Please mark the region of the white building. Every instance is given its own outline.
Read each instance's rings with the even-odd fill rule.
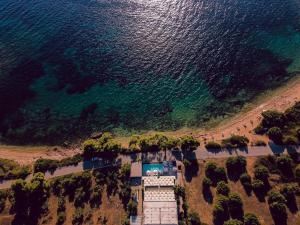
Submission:
[[[176,179],[175,176],[146,176],[142,178],[142,183],[144,192],[143,209],[143,225],[178,225],[177,204],[175,197],[174,188],[175,183]]]

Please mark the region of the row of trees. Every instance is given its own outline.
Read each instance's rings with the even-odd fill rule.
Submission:
[[[106,157],[111,158],[115,157],[119,153],[142,152],[150,152],[164,150],[169,150],[175,148],[179,148],[185,153],[195,150],[200,144],[196,139],[191,136],[184,136],[178,139],[173,138],[160,134],[151,135],[145,136],[133,136],[130,141],[128,149],[122,148],[120,144],[113,138],[112,134],[108,133],[103,133],[99,139],[89,139],[85,141],[83,145],[84,149],[84,155],[86,158],[97,157]]]
[[[11,189],[11,196],[10,200],[12,205],[12,211],[16,214],[13,224],[36,224],[38,219],[41,215],[47,211],[47,205],[45,204],[49,196],[50,190],[50,186],[49,182],[45,179],[44,174],[40,173],[36,173],[33,177],[31,181],[27,182],[23,180],[18,180],[12,184]]]
[[[300,123],[300,102],[297,102],[294,106],[290,108],[283,113],[277,111],[271,110],[266,111],[262,113],[262,120],[258,127],[255,128],[255,132],[259,134],[264,134],[265,132],[274,143],[279,144],[294,145],[299,144],[300,136],[300,129],[296,129]]]

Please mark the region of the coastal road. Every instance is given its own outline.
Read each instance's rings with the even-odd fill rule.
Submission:
[[[203,148],[199,148],[195,151],[193,153],[190,158],[199,160],[203,160],[217,158],[226,158],[232,156],[238,156],[238,155],[247,157],[256,156],[263,156],[275,154],[300,152],[300,146],[288,147],[278,146],[271,143],[266,146],[250,146],[246,148],[238,149],[225,149],[221,151],[209,151]],[[68,175],[68,174],[80,172],[91,169],[106,167],[105,165],[101,165],[96,162],[85,161],[79,163],[75,166],[69,166],[57,169],[54,173],[46,172],[44,176],[48,179],[60,176]],[[119,155],[118,160],[116,160],[123,164],[132,162],[142,158],[148,162],[161,161],[165,160],[165,152],[161,151],[162,152],[146,153],[137,153],[129,155]],[[181,156],[180,152],[168,151],[166,153],[166,160],[180,160]],[[7,180],[0,182],[0,189],[10,188],[11,184],[16,180]],[[29,180],[33,177],[30,174],[25,180]]]

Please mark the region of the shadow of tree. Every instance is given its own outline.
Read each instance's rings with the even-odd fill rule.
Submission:
[[[197,176],[199,169],[199,165],[197,160],[189,160],[189,165],[185,165],[185,178],[187,182],[191,182],[192,178]]]
[[[210,188],[203,188],[202,192],[204,199],[207,203],[212,204],[213,202],[213,198],[214,198]]]

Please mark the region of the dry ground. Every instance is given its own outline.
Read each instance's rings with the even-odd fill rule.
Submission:
[[[199,163],[199,168],[198,175],[192,178],[191,182],[185,182],[186,189],[190,210],[197,212],[200,216],[202,222],[209,224],[212,224],[212,216],[213,204],[210,204],[205,201],[202,194],[202,181],[205,175],[205,164],[203,161]],[[248,196],[244,190],[244,189],[239,181],[235,182],[229,181],[229,185],[231,192],[239,193],[243,201],[244,207],[244,212],[248,212],[256,214],[260,218],[262,225],[274,225],[273,220],[269,211],[268,204],[267,202],[259,202],[255,195]],[[295,214],[293,214],[288,211],[288,225],[300,225],[300,210]],[[247,160],[247,169],[249,174],[253,177],[253,165],[255,161],[255,157],[248,157]],[[209,161],[214,161],[220,166],[225,166],[226,159],[214,159]],[[216,197],[215,188],[212,188],[213,195],[215,201]],[[299,210],[300,208],[300,198],[297,196],[297,202]]]
[[[85,204],[84,209],[84,220],[83,225],[117,225],[121,225],[122,218],[124,218],[126,214],[121,201],[120,200],[118,194],[108,197],[105,189],[102,194],[102,202],[99,208],[92,209],[88,203]],[[57,212],[58,198],[51,194],[48,201],[49,213],[45,216],[41,218],[38,225],[56,225],[57,217]],[[10,203],[7,199],[5,210],[0,214],[0,225],[10,225],[13,219],[13,215],[9,214]],[[66,220],[64,224],[68,225],[72,224],[72,220],[75,209],[73,202],[69,202],[66,196]],[[103,224],[100,222],[100,218],[105,218],[103,217],[107,218],[107,223]],[[91,220],[87,220],[88,216],[90,216]]]

